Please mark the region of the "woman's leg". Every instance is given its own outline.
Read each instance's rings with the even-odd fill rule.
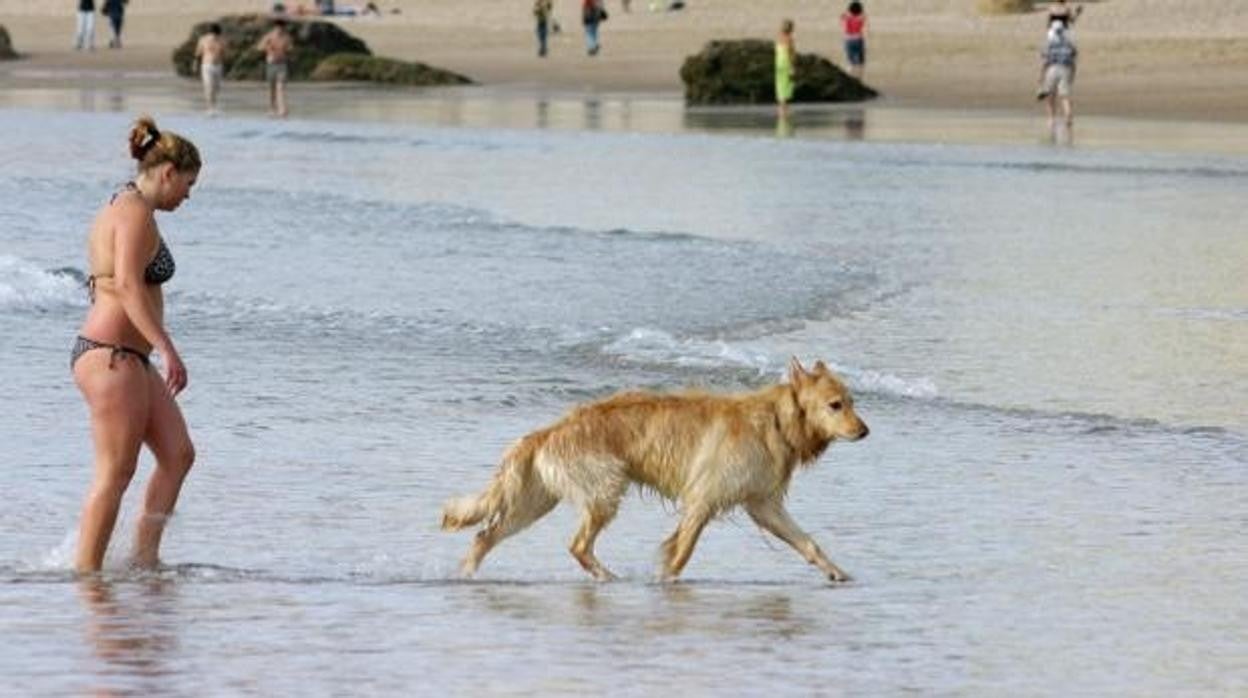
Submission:
[[[205,99],[206,109],[211,112],[215,106],[215,92],[212,85],[211,70],[210,66],[201,64],[200,69],[200,74],[203,94]]]
[[[95,21],[95,16],[93,12],[85,12],[85,27],[87,47],[90,50],[94,51]]]
[[[113,37],[109,45],[116,48],[121,48],[121,39],[124,17],[121,11],[113,11],[109,16]]]
[[[159,563],[159,548],[163,531],[176,503],[184,480],[194,461],[195,453],[181,410],[168,391],[163,379],[156,370],[148,370],[148,391],[149,411],[144,441],[156,459],[156,467],[147,485],[142,511],[136,531],[134,561],[137,566],[152,568]]]
[[[75,380],[89,407],[95,454],[95,469],[92,483],[84,503],[81,519],[75,566],[79,573],[96,572],[101,568],[123,495],[134,473],[148,418],[148,368],[136,358],[123,356],[113,358],[108,350],[92,350],[81,356],[74,367]]]
[[[86,13],[79,11],[77,15],[75,42],[75,49],[81,50],[87,47],[87,23],[91,18],[91,13]]]
[[[584,24],[586,38],[587,52],[591,55],[595,55],[599,50],[598,27],[597,23],[590,23]]]

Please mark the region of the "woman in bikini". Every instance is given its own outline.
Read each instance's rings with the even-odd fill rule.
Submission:
[[[187,371],[164,325],[162,284],[172,278],[175,264],[155,222],[155,211],[172,211],[188,198],[202,165],[196,146],[176,134],[160,131],[151,117],[141,117],[128,135],[130,155],[138,162],[137,176],[103,206],[91,226],[87,242],[89,271],[88,288],[92,302],[70,357],[73,377],[89,408],[94,446],[94,477],[82,511],[75,567],[80,574],[100,571],[125,489],[135,473],[140,447],[146,443],[157,463],[148,484],[136,533],[134,564],[143,567],[156,567],[161,536],[195,456],[193,446],[175,396],[187,386]],[[153,349],[160,353],[166,371],[163,380],[148,358]]]

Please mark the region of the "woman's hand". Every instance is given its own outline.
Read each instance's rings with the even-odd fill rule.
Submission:
[[[188,373],[177,351],[171,345],[161,352],[166,370],[165,383],[171,395],[176,397],[188,385]]]

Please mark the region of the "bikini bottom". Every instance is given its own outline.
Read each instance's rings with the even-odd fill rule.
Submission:
[[[109,363],[110,370],[118,357],[124,358],[128,355],[135,357],[145,366],[150,366],[150,359],[148,355],[135,349],[118,344],[111,344],[97,341],[80,335],[77,337],[71,352],[70,363],[71,370],[78,359],[86,352],[97,349],[109,349],[111,353]]]

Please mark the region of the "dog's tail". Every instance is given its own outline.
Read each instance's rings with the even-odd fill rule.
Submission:
[[[443,509],[441,529],[451,531],[460,530],[487,520],[498,520],[505,516],[510,504],[522,496],[526,480],[530,475],[536,453],[546,439],[547,432],[543,431],[526,436],[507,450],[504,454],[499,467],[486,489],[478,495],[454,498],[447,501]]]

